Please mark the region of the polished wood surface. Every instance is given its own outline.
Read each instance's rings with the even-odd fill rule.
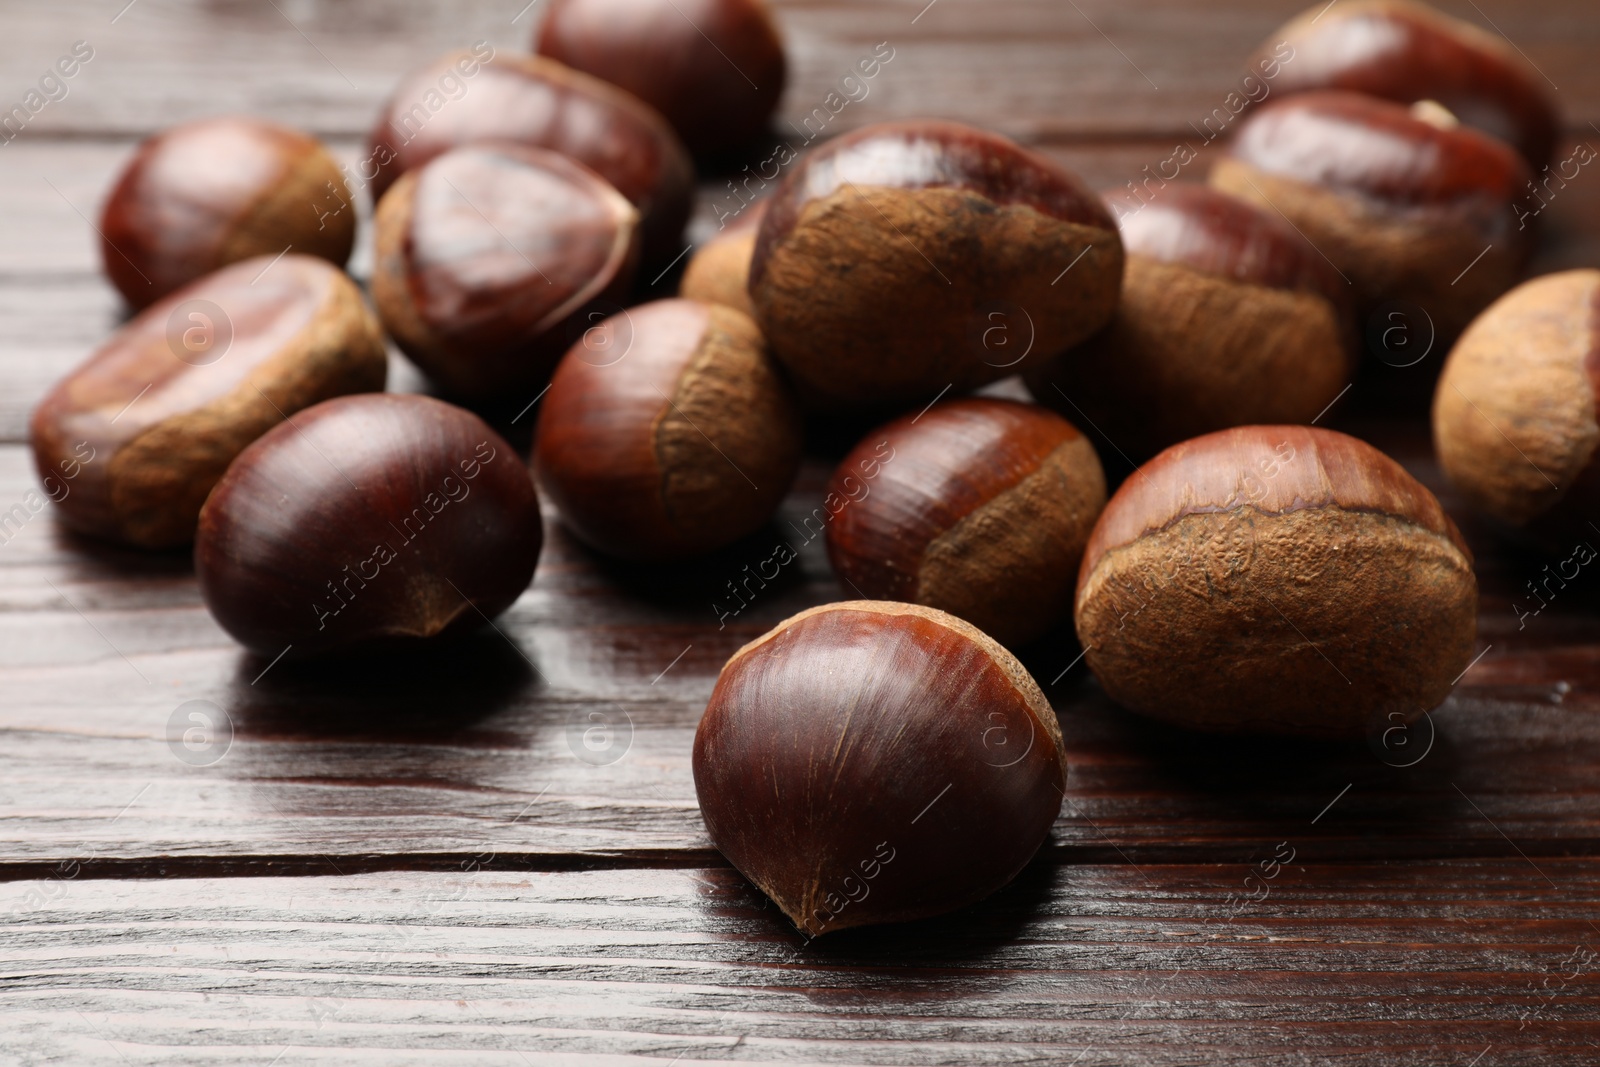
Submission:
[[[1367,373],[1321,422],[1373,441],[1439,494],[1478,558],[1481,654],[1442,707],[1409,735],[1344,746],[1201,737],[1136,719],[1105,701],[1066,633],[1042,640],[1024,656],[1060,714],[1070,762],[1066,802],[1041,856],[1000,896],[945,919],[806,942],[709,848],[688,768],[694,729],[721,664],[735,648],[795,611],[845,596],[804,525],[847,441],[822,433],[775,525],[713,558],[663,572],[604,563],[560,529],[553,512],[535,583],[492,629],[441,656],[331,668],[267,662],[241,651],[205,613],[185,554],[144,554],[79,539],[25,503],[39,486],[24,442],[27,414],[53,381],[93,350],[126,314],[99,270],[91,219],[138,136],[187,117],[239,109],[314,130],[354,163],[379,103],[406,69],[479,39],[525,49],[539,5],[203,0],[84,1],[8,9],[0,42],[0,102],[9,107],[78,39],[96,53],[0,154],[0,515],[22,503],[0,543],[0,1062],[371,1062],[1288,1063],[1596,1063],[1600,1043],[1600,575],[1544,584],[1565,558],[1512,545],[1466,513],[1441,480],[1418,403],[1441,352],[1414,368]],[[778,4],[794,70],[779,125],[788,140],[857,60],[887,40],[895,56],[823,132],[922,114],[980,122],[1036,145],[1104,189],[1158,166],[1238,82],[1244,57],[1300,5],[1282,1],[792,0]],[[1588,0],[1467,0],[1442,7],[1510,38],[1557,88],[1570,139],[1600,143],[1600,20]],[[1585,167],[1544,209],[1536,272],[1600,263],[1600,172]],[[787,538],[800,557],[741,608],[727,589]],[[724,177],[704,178],[692,238],[703,241],[737,203]],[[395,355],[391,387],[420,389],[418,374]],[[1216,148],[1203,145],[1189,177],[1202,177]]]

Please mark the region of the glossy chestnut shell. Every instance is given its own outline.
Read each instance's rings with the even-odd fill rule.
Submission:
[[[738,651],[723,668],[696,734],[692,761],[697,795],[712,842],[808,936],[862,925],[904,921],[948,912],[981,899],[1010,881],[1038,850],[1060,810],[1066,771],[1060,726],[1037,684],[1011,655],[982,632],[953,616],[914,604],[850,600],[804,611]]]
[[[327,150],[308,134],[256,118],[233,116],[190,121],[143,140],[120,174],[102,210],[100,225],[102,259],[107,275],[131,306],[142,308],[212,271],[245,259],[288,251],[320,257],[341,266],[348,260],[355,239],[356,211],[343,175]]]
[[[664,117],[628,92],[543,56],[495,55],[483,62],[480,53],[452,52],[404,77],[386,102],[369,139],[369,156],[360,169],[361,178],[372,181],[374,201],[380,198],[400,175],[457,146],[492,141],[514,143],[560,153],[597,172],[641,212],[645,260],[665,264],[682,251],[681,235],[692,203],[695,171],[686,150]],[[462,87],[458,95],[441,97],[437,88],[447,79]]]
[[[1536,171],[1549,161],[1561,130],[1560,116],[1543,77],[1500,36],[1422,4],[1405,0],[1347,0],[1332,7],[1321,2],[1280,28],[1257,52],[1250,65],[1256,69],[1288,50],[1290,58],[1277,66],[1272,90],[1281,94],[1324,89],[1348,90],[1405,104],[1431,99],[1445,106],[1463,122],[1517,148]]]
[[[623,88],[661,112],[695,153],[711,153],[743,144],[763,131],[781,96],[786,78],[786,62],[779,30],[764,0],[549,0],[536,42],[537,52]]]
[[[808,405],[819,410],[920,409],[946,390],[962,392],[1017,372],[1024,358],[1043,359],[1079,342],[1106,323],[1115,308],[1122,277],[1122,248],[1111,213],[1072,173],[996,134],[948,122],[912,121],[874,125],[828,142],[797,163],[773,195],[759,233],[750,268],[749,290],[763,330]]]
[[[873,431],[842,461],[828,484],[828,496],[840,502],[827,531],[828,557],[847,588],[874,599],[910,601],[957,615],[1011,648],[1037,637],[1068,615],[1083,547],[1106,499],[1105,478],[1093,446],[1068,421],[1042,407],[1002,399],[973,397],[944,402]]]
[[[1126,481],[1107,504],[1085,550],[1076,599],[1076,626],[1090,666],[1110,697],[1134,711],[1199,730],[1354,738],[1410,722],[1439,705],[1472,657],[1478,592],[1470,552],[1433,495],[1393,460],[1353,437],[1312,427],[1249,425],[1179,443],[1157,456]]]
[[[794,479],[800,459],[802,428],[799,413],[752,320],[731,308],[675,298],[634,307],[587,331],[561,362],[541,406],[533,459],[540,483],[568,526],[584,541],[606,553],[632,560],[668,560],[701,554],[732,543],[768,522]]]
[[[290,254],[245,260],[200,279],[140,313],[55,386],[34,411],[29,432],[36,464],[64,522],[81,532],[145,548],[179,547],[192,542],[201,506],[234,457],[251,442],[295,412],[333,396],[382,390],[388,366],[380,328],[356,286],[342,271],[315,257]]]
[[[507,443],[476,415],[432,398],[412,395],[373,394],[329,401],[301,413],[266,435],[242,453],[210,496],[201,514],[195,560],[202,596],[217,621],[239,642],[262,656],[300,658],[339,652],[393,648],[482,625],[512,604],[532,579],[543,536],[537,497],[525,465]]]
[[[1211,173],[1211,185],[1285,218],[1354,285],[1361,312],[1402,300],[1424,308],[1441,338],[1454,339],[1476,313],[1516,282],[1532,249],[1532,230],[1519,224],[1513,204],[1531,178],[1525,161],[1508,145],[1469,128],[1431,121],[1410,109],[1375,98],[1341,92],[1308,92],[1270,102],[1246,115],[1228,152]]]
[[[403,176],[379,204],[375,220],[376,244],[372,293],[381,318],[401,349],[449,393],[478,403],[511,392],[519,409],[543,387],[560,355],[603,309],[619,308],[633,280],[638,254],[638,212],[593,171],[556,153],[507,144],[468,145],[442,155]]]
[[[1054,360],[1033,364],[1023,375],[1038,402],[1096,427],[1120,454],[1137,462],[1178,441],[1231,426],[1261,423],[1307,423],[1319,416],[1352,382],[1358,360],[1353,318],[1353,289],[1281,218],[1202,185],[1174,184],[1119,220],[1127,259],[1122,298],[1112,323],[1085,343]]]

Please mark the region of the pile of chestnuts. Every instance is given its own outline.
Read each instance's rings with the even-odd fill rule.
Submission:
[[[404,77],[382,109],[361,163],[343,168],[310,136],[251,118],[215,118],[171,129],[140,145],[108,197],[100,225],[106,274],[137,314],[39,404],[30,431],[40,476],[79,478],[59,517],[81,533],[151,550],[192,546],[202,597],[222,628],[259,657],[343,656],[437,643],[504,612],[533,581],[549,511],[587,550],[646,566],[702,557],[766,530],[800,471],[809,419],[872,429],[840,460],[814,515],[843,598],[788,618],[732,655],[715,684],[693,745],[694,781],[711,841],[807,934],[935,915],[977,901],[1012,879],[1048,837],[1066,788],[1067,754],[1057,713],[1017,654],[1081,651],[1103,691],[1128,710],[1184,728],[1360,740],[1442,704],[1475,653],[1477,590],[1471,550],[1436,498],[1395,462],[1357,438],[1314,426],[1361,375],[1363,325],[1387,303],[1418,309],[1452,350],[1438,383],[1432,419],[1441,465],[1468,502],[1508,528],[1537,536],[1600,518],[1600,269],[1520,281],[1536,236],[1525,197],[1547,178],[1561,123],[1538,78],[1498,39],[1410,0],[1353,0],[1291,21],[1250,60],[1269,94],[1240,109],[1204,185],[1146,177],[1102,196],[1049,157],[987,130],[932,119],[867,125],[786,160],[777,187],[688,258],[678,298],[643,301],[647,279],[680,260],[699,162],[728,160],[766,130],[786,80],[781,31],[762,0],[550,0],[533,55],[500,55],[484,44],[445,55]],[[376,202],[370,296],[345,273],[362,189]],[[441,398],[384,394],[389,339],[428,376]],[[538,404],[529,458],[501,432]]]

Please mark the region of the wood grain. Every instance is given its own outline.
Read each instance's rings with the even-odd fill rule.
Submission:
[[[1592,860],[1330,867],[1294,861],[1278,870],[1264,899],[1241,908],[1228,898],[1249,868],[1238,866],[1034,866],[996,898],[945,919],[802,941],[774,909],[725,869],[507,873],[485,857],[468,873],[105,882],[63,878],[0,885],[1,1015],[6,1039],[40,1058],[70,1062],[290,1062],[366,1056],[385,1063],[770,1062],[889,1064],[1135,1063],[1566,1064],[1591,1064],[1600,1034],[1600,996]]]

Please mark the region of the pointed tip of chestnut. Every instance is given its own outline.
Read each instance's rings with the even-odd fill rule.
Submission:
[[[1292,93],[1320,89],[1349,90],[1407,105],[1429,98],[1438,101],[1464,122],[1516,147],[1536,170],[1549,161],[1561,129],[1559,111],[1540,74],[1501,37],[1414,0],[1347,0],[1333,7],[1319,3],[1292,19],[1258,49],[1250,64],[1277,93]]]
[[[120,174],[102,210],[99,228],[105,273],[133,308],[142,308],[193,281],[224,266],[262,254],[276,255],[287,246],[343,266],[354,244],[357,214],[344,176],[327,148],[309,134],[250,116],[224,116],[188,122],[157,133],[141,143]]]
[[[1112,698],[1132,710],[1194,729],[1347,739],[1413,720],[1442,702],[1473,652],[1478,592],[1470,552],[1434,496],[1397,463],[1363,441],[1333,431],[1297,426],[1246,426],[1207,435],[1169,448],[1128,479],[1108,503],[1085,551],[1077,592],[1075,622],[1091,668]]]
[[[330,401],[308,409],[265,435],[237,457],[201,511],[194,557],[202,595],[213,616],[236,640],[260,655],[299,658],[404,646],[482,624],[510,606],[531,580],[543,540],[536,489],[523,463],[503,438],[470,412],[422,395],[369,394]]]
[[[930,917],[976,902],[1009,882],[1038,850],[1059,812],[1066,776],[1064,748],[1056,716],[1037,684],[1009,652],[977,628],[941,611],[906,603],[849,600],[803,611],[734,653],[720,675],[695,738],[693,765],[697,794],[712,842],[806,934]]]

